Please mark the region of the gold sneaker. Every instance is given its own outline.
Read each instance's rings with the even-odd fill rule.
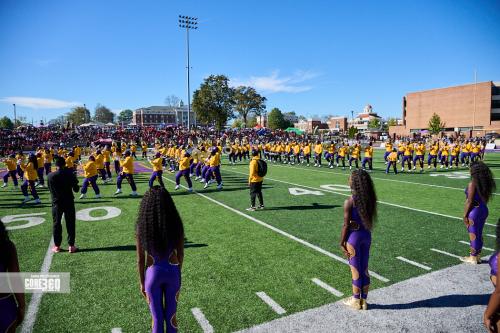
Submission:
[[[352,308],[356,310],[361,310],[361,303],[360,299],[357,299],[351,296],[352,297],[347,298],[342,301],[343,304]]]
[[[361,309],[364,310],[368,310],[368,304],[366,300],[367,299],[361,299]]]
[[[466,257],[461,257],[460,260],[465,263],[473,264],[474,265],[481,263],[481,260],[479,256],[464,256]]]

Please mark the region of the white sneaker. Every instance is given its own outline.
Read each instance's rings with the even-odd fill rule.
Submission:
[[[333,165],[328,168],[333,169]]]
[[[443,169],[445,167],[442,165],[441,164],[440,169]]]
[[[432,166],[428,165],[428,169],[432,168],[430,167]]]
[[[98,199],[102,198],[101,194],[96,194],[95,198]]]
[[[316,163],[315,162],[314,167],[317,167],[319,165]]]
[[[221,184],[217,186],[217,190],[222,190],[223,187],[222,182]]]
[[[404,168],[400,168],[402,169],[399,171],[403,172],[404,170]]]
[[[352,166],[349,166],[349,170],[352,170]]]
[[[132,191],[131,196],[138,196],[138,193],[136,191]]]
[[[86,198],[86,194],[84,194],[82,193],[79,197],[79,199],[83,199]]]
[[[210,183],[206,182],[203,188],[205,189],[210,185],[208,184]]]
[[[188,192],[193,192],[193,190],[191,186],[189,189],[188,187]]]
[[[0,187],[3,188],[7,187],[7,184],[5,183]]]
[[[307,167],[311,166],[309,165],[311,164],[307,164]]]
[[[180,185],[176,185],[175,188],[175,190],[178,190],[180,187]]]
[[[201,183],[205,183],[205,180],[202,178],[200,178],[199,182]]]
[[[336,166],[339,167],[339,163],[337,163]]]
[[[416,170],[416,167],[413,167],[413,170]]]
[[[30,200],[29,196],[25,196],[23,200],[23,203],[25,203],[29,201],[30,201]]]
[[[317,166],[320,168],[323,166],[321,165]]]
[[[36,204],[41,204],[41,200],[39,199],[37,199],[33,202]]]
[[[122,192],[122,190],[121,189],[117,189],[115,193],[113,194],[116,195],[123,193]]]
[[[212,178],[209,182],[209,184],[215,183],[215,180],[213,179]]]

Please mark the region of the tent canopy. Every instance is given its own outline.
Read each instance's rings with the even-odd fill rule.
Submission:
[[[284,131],[289,132],[293,132],[297,134],[297,135],[301,135],[304,134],[304,131],[301,130],[297,128],[290,127],[288,128]]]

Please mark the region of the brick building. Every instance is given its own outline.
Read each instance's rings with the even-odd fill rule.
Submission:
[[[348,129],[348,124],[347,117],[343,116],[340,116],[336,117],[330,117],[327,121],[326,123],[331,131],[334,131],[342,133],[346,132]]]
[[[467,135],[480,136],[490,132],[500,133],[500,82],[487,81],[478,83],[410,93],[403,97],[402,106],[403,124],[399,126],[390,126],[389,131],[390,135],[406,136],[427,129],[429,120],[434,113],[438,114],[445,125],[444,131],[448,133],[455,132],[461,132]]]
[[[145,126],[174,125],[187,125],[187,118],[188,110],[187,105],[180,105],[179,107],[163,106],[153,106],[136,109],[133,112],[132,124],[136,125]],[[195,124],[194,112],[191,109],[190,116],[190,120],[191,124]]]

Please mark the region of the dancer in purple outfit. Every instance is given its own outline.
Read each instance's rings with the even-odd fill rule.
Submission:
[[[377,199],[373,183],[367,171],[358,169],[353,172],[349,179],[349,184],[353,195],[347,199],[344,204],[344,222],[341,233],[340,244],[342,250],[347,257],[351,268],[352,278],[352,285],[353,295],[342,302],[348,306],[358,310],[367,310],[368,305],[366,300],[370,284],[370,278],[368,272],[368,265],[371,241],[371,231],[376,215],[376,205]]]
[[[158,186],[154,186],[145,193],[140,205],[136,228],[136,244],[138,268],[141,292],[148,302],[153,321],[152,333],[177,332],[176,312],[181,282],[181,272],[184,255],[184,231],[182,222],[171,196],[165,188]]]
[[[20,326],[24,318],[25,312],[25,297],[23,293],[0,293],[0,332],[16,332],[16,327]],[[16,248],[13,242],[9,240],[7,230],[0,219],[0,273],[17,273],[20,271]]]
[[[470,256],[462,257],[461,261],[474,264],[482,263],[480,256],[483,245],[483,240],[482,233],[484,225],[488,216],[488,211],[487,204],[493,193],[496,187],[492,172],[484,162],[473,162],[470,167],[471,181],[465,190],[466,200],[464,210],[463,221],[467,228],[470,239]]]

